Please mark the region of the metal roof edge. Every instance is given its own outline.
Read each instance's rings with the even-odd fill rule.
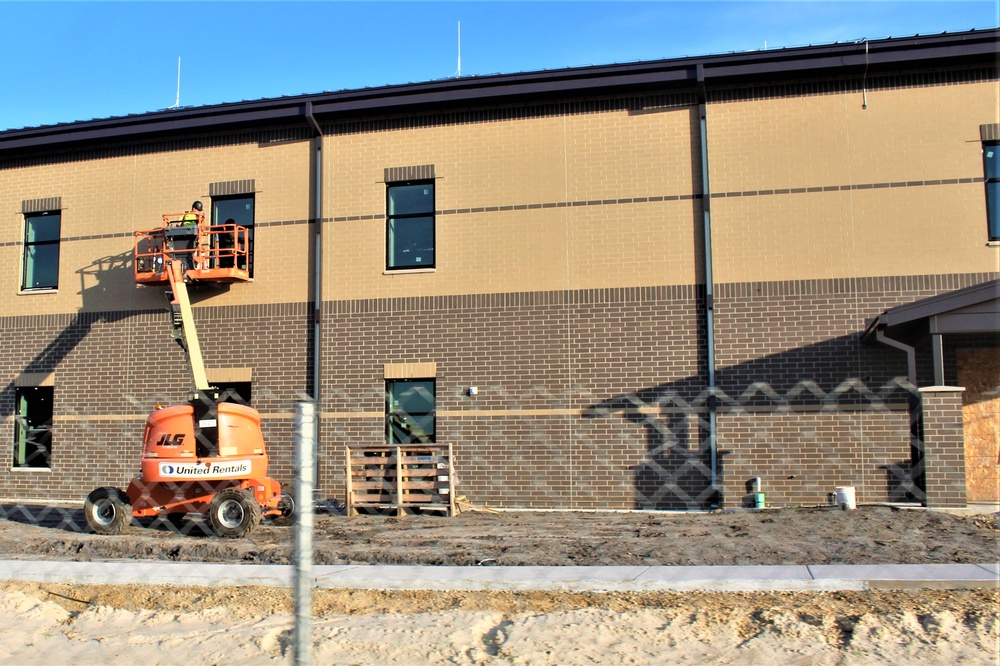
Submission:
[[[879,318],[885,326],[890,327],[909,323],[924,318],[941,315],[948,312],[968,307],[993,300],[1000,300],[1000,279],[994,279],[980,284],[922,299],[887,310]]]
[[[359,116],[375,113],[484,104],[510,103],[548,97],[553,99],[692,87],[696,86],[696,70],[700,67],[709,86],[813,75],[828,76],[845,68],[867,69],[870,77],[881,71],[909,64],[914,68],[986,58],[995,64],[1000,40],[1000,28],[925,36],[863,40],[820,46],[809,46],[540,71],[524,73],[452,78],[419,83],[290,96],[159,111],[37,127],[0,131],[0,155],[78,144],[139,139],[148,136],[206,132],[238,127],[292,124],[299,118],[306,122],[305,105],[310,102],[318,119]]]

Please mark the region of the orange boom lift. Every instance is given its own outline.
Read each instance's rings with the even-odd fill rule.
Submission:
[[[268,473],[268,459],[258,411],[249,407],[222,401],[218,392],[208,384],[187,288],[188,283],[235,283],[249,281],[247,229],[236,224],[209,226],[200,212],[163,215],[163,227],[135,233],[134,262],[135,282],[140,285],[167,286],[174,337],[187,354],[194,384],[186,403],[155,410],[146,421],[139,475],[131,481],[126,491],[109,486],[92,490],[85,502],[85,517],[94,533],[118,535],[133,518],[164,518],[176,524],[188,514],[203,515],[217,536],[237,539],[250,533],[265,516],[281,526],[294,522],[294,501]]]

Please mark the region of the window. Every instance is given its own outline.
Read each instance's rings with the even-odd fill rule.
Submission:
[[[46,211],[48,212],[24,213],[24,251],[21,290],[55,290],[58,286],[61,215],[59,211]]]
[[[386,444],[429,443],[435,442],[435,379],[423,380],[387,380],[386,385]]]
[[[51,455],[51,430],[53,411],[53,386],[42,386],[38,387],[15,387],[15,403],[16,407],[14,437],[14,467],[31,468],[49,468]]]
[[[232,382],[214,382],[213,387],[219,391],[219,397],[220,401],[251,406],[252,388],[251,382],[230,381]]]
[[[1000,143],[986,143],[983,148],[984,160],[984,170],[986,178],[986,195],[989,241],[1000,241]]]
[[[248,245],[247,252],[247,266],[238,266],[238,268],[246,268],[252,278],[254,274],[253,260],[254,230],[254,194],[245,194],[237,196],[213,198],[213,206],[211,222],[213,225],[236,224],[247,228]]]
[[[387,270],[399,269],[430,268],[435,267],[435,201],[433,181],[416,182],[408,181],[387,184]]]

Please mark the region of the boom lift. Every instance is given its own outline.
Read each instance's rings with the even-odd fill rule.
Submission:
[[[235,283],[249,280],[246,228],[233,224],[209,226],[202,213],[164,214],[162,228],[135,232],[134,273],[137,285],[167,285],[174,339],[184,348],[191,369],[193,388],[186,403],[158,409],[147,418],[139,473],[124,492],[114,487],[96,488],[85,500],[85,516],[92,530],[100,534],[119,534],[132,518],[163,518],[176,524],[187,514],[202,514],[219,537],[238,538],[249,534],[265,516],[280,526],[294,521],[294,501],[275,480],[267,476],[268,460],[258,412],[247,406],[225,402],[208,383],[188,293],[188,283]]]

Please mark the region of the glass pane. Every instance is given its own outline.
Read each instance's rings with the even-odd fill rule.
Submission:
[[[400,411],[412,414],[425,414],[434,410],[434,381],[393,381],[390,386],[390,399],[392,406]]]
[[[254,273],[253,251],[254,243],[254,217],[255,201],[253,196],[246,196],[229,199],[214,200],[211,223],[215,225],[236,224],[247,228],[247,251],[249,265],[243,265],[242,257],[237,267],[246,269],[252,277]]]
[[[26,232],[25,237],[27,243],[32,243],[44,241],[58,241],[60,234],[60,227],[61,215],[58,213],[51,213],[47,214],[25,216]]]
[[[990,240],[1000,240],[1000,181],[987,183],[986,187],[987,201],[987,216],[989,228],[989,236]]]
[[[988,144],[984,146],[984,155],[985,173],[987,179],[996,179],[1000,178],[1000,144]]]
[[[434,217],[422,217],[389,221],[389,268],[407,267],[434,266]]]
[[[434,415],[435,397],[435,384],[433,380],[413,381],[390,381],[387,386],[387,435],[390,443],[431,442],[435,441],[435,419]]]
[[[14,449],[14,465],[21,467],[49,467],[51,454],[52,438],[51,432],[53,392],[52,387],[27,387],[16,389],[16,399],[17,407]]]
[[[58,283],[59,244],[46,244],[25,246],[23,289],[56,288]]]
[[[434,213],[433,183],[426,184],[391,186],[389,190],[389,216]]]
[[[245,227],[252,228],[254,223],[254,200],[253,196],[219,200],[213,202],[214,209],[212,219],[212,224],[218,225],[227,223],[230,218],[237,224]]]

